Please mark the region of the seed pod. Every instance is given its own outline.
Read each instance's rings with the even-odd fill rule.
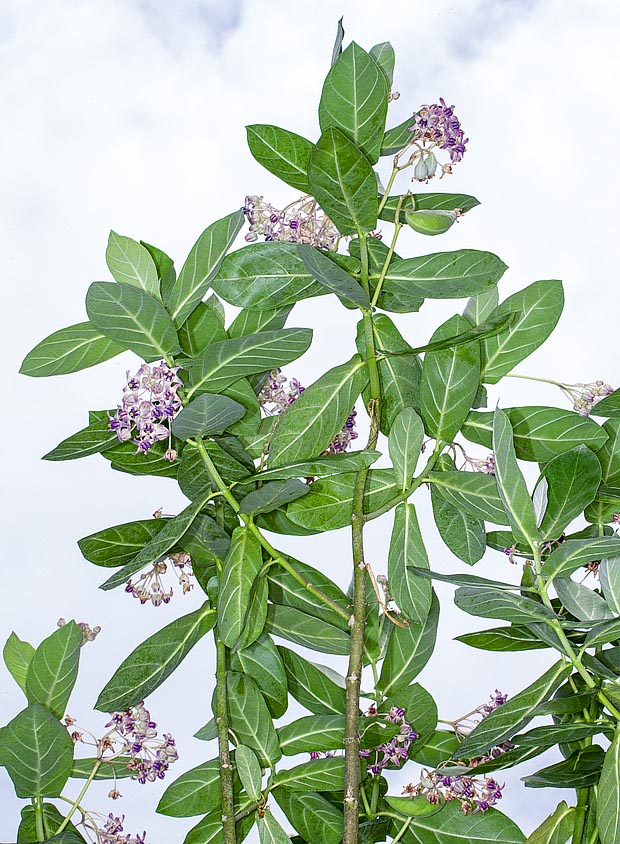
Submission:
[[[405,215],[408,225],[415,231],[419,233],[432,236],[441,234],[449,230],[459,215],[457,211],[429,210],[417,210],[408,212]]]

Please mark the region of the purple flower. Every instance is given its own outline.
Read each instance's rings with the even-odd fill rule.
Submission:
[[[107,818],[104,825],[95,829],[97,840],[97,844],[145,844],[146,831],[133,837],[128,834],[123,834],[123,825],[125,816],[118,817],[110,813]]]
[[[451,166],[462,160],[469,139],[465,137],[458,118],[454,114],[454,106],[447,106],[444,99],[440,98],[439,103],[425,104],[418,111],[415,116],[415,124],[408,129],[412,134],[411,144],[415,144],[418,148],[418,154],[414,154],[411,161],[417,161],[414,170],[414,179],[418,181],[428,181],[435,173],[437,162],[432,149],[437,147],[448,152],[450,159],[450,163],[442,165],[442,175],[451,172]]]
[[[121,712],[112,713],[111,719],[105,726],[113,728],[112,732],[116,732],[123,742],[122,752],[132,756],[126,767],[132,772],[132,778],[142,784],[164,778],[167,768],[178,759],[175,741],[171,734],[164,734],[162,739],[158,739],[157,724],[153,721],[143,702],[139,702],[135,706]]]
[[[362,758],[368,758],[374,754],[374,763],[368,767],[368,771],[374,775],[381,773],[382,769],[390,765],[400,766],[402,761],[407,759],[411,744],[419,737],[405,717],[405,709],[393,705],[384,717],[385,722],[400,725],[399,733],[387,742],[369,750],[360,750],[358,755]],[[376,709],[373,705],[367,712],[367,716],[373,716],[377,714]]]
[[[267,242],[277,241],[307,243],[332,251],[337,249],[340,235],[332,222],[321,210],[312,196],[303,196],[281,210],[264,201],[262,196],[246,196],[243,210],[249,224],[249,231],[245,238],[249,242],[254,242],[262,235]]]

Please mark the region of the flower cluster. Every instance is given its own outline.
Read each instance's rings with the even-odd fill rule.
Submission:
[[[305,390],[298,380],[293,378],[289,380],[277,368],[270,373],[258,397],[259,403],[268,415],[277,415],[283,413]],[[349,415],[345,424],[341,430],[323,453],[327,455],[336,454],[345,452],[358,435],[355,431],[356,412],[354,408]]]
[[[471,468],[472,470],[490,475],[495,476],[495,457],[493,452],[491,452],[483,459],[472,458],[466,455],[465,458],[465,462],[461,468],[462,469]]]
[[[573,404],[573,410],[577,411],[581,417],[586,417],[589,415],[596,404],[604,398],[614,392],[614,388],[600,380],[597,381],[589,383],[563,384],[558,385],[562,391]]]
[[[123,830],[124,814],[122,817],[114,816],[111,812],[108,816],[104,826],[95,828],[97,844],[145,844],[146,831],[133,837],[128,834],[123,834]]]
[[[138,446],[137,453],[147,453],[156,441],[171,440],[170,421],[183,405],[177,393],[182,384],[177,374],[180,367],[170,367],[162,360],[156,367],[143,363],[135,375],[131,376],[127,373],[127,382],[123,390],[123,398],[109,424],[110,430],[115,431],[120,442],[127,442],[135,432],[134,443]],[[170,447],[164,457],[172,462],[178,455]]]
[[[380,774],[383,768],[393,764],[400,768],[401,761],[407,760],[410,746],[419,736],[405,717],[405,709],[393,706],[383,720],[389,723],[400,725],[399,731],[390,741],[371,749],[364,749],[359,751],[359,756],[363,758],[373,757],[373,763],[369,765],[368,770],[371,774],[376,775]],[[377,709],[372,705],[365,714],[369,716],[377,715]]]
[[[408,129],[412,134],[411,144],[418,146],[418,154],[414,156],[416,163],[414,169],[414,180],[426,182],[435,175],[438,165],[436,157],[432,149],[437,148],[447,151],[450,157],[450,162],[442,165],[442,175],[452,172],[452,165],[461,161],[469,139],[465,137],[459,121],[454,112],[454,106],[447,106],[444,99],[440,98],[441,102],[422,106],[415,115],[415,124]]]
[[[167,591],[161,577],[167,572],[169,563],[179,583],[183,594],[187,594],[194,587],[190,579],[193,575],[190,555],[184,552],[177,552],[168,555],[165,559],[156,561],[148,571],[140,575],[137,582],[133,583],[131,579],[126,584],[125,591],[139,600],[142,606],[148,602],[155,606],[169,603],[173,595],[172,586]]]
[[[262,235],[265,241],[278,241],[310,244],[315,246],[333,251],[337,249],[340,235],[333,223],[321,210],[312,196],[303,196],[280,211],[268,203],[264,202],[262,196],[246,196],[243,210],[249,224],[249,231],[245,238],[249,242],[255,242]]]
[[[156,723],[152,721],[149,711],[144,707],[144,702],[140,702],[134,706],[121,712],[115,712],[106,726],[114,728],[107,737],[111,744],[112,733],[116,732],[123,742],[121,753],[129,754],[131,758],[126,767],[133,772],[132,778],[142,784],[164,778],[167,768],[179,758],[173,737],[169,734],[164,734],[162,739],[157,740]]]
[[[509,696],[496,689],[490,696],[489,701],[480,705],[470,712],[455,721],[454,724],[455,733],[459,736],[465,736],[482,720],[492,712],[504,704]],[[509,750],[514,749],[514,745],[511,741],[506,741],[491,748],[486,755],[469,759],[466,763],[470,768],[493,760]]]
[[[101,631],[101,626],[96,626],[91,628],[89,624],[85,622],[78,622],[77,624],[82,633],[82,644],[94,641],[97,636]],[[56,625],[59,627],[65,626],[66,622],[64,618],[59,618]]]
[[[485,812],[502,798],[503,784],[499,784],[495,779],[486,777],[478,778],[465,775],[449,775],[443,774],[439,771],[430,771],[423,770],[420,781],[417,785],[409,784],[404,788],[402,793],[410,797],[423,795],[431,803],[456,800],[460,801],[463,814]]]

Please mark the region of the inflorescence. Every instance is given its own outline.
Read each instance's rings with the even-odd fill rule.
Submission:
[[[113,728],[108,735],[108,740],[113,741],[112,735],[115,731],[123,743],[121,753],[128,754],[131,758],[126,767],[133,772],[132,778],[142,784],[164,778],[170,764],[174,763],[178,758],[175,741],[171,734],[164,734],[161,739],[157,739],[157,724],[151,720],[150,714],[143,701],[121,712],[112,713],[111,719],[105,726]]]
[[[405,717],[405,709],[393,705],[384,719],[388,723],[400,725],[399,731],[391,740],[372,749],[363,749],[359,751],[359,756],[363,758],[373,758],[373,762],[369,765],[368,772],[374,775],[379,775],[384,767],[391,765],[400,766],[402,761],[407,760],[411,744],[417,739],[418,735]],[[372,705],[366,712],[367,717],[377,715],[377,709]]]
[[[298,380],[293,378],[289,380],[284,376],[279,368],[270,373],[258,397],[259,403],[268,415],[278,415],[285,411],[305,390]],[[323,454],[327,455],[345,452],[358,435],[355,431],[356,412],[354,408],[349,415],[345,424],[341,430],[330,444]]]
[[[495,779],[486,777],[478,778],[465,775],[447,775],[438,770],[432,771],[423,770],[420,781],[417,785],[409,784],[405,786],[402,793],[410,797],[423,796],[431,803],[456,800],[460,801],[463,814],[485,812],[502,798],[503,784],[499,784]]]
[[[441,102],[423,106],[415,113],[415,123],[408,129],[412,134],[410,145],[417,147],[414,155],[409,159],[409,163],[414,163],[414,179],[425,183],[436,174],[438,163],[433,149],[437,148],[448,152],[450,161],[441,165],[442,176],[452,172],[452,166],[462,160],[469,139],[465,137],[460,122],[454,113],[454,106],[447,106],[444,99],[440,98]]]
[[[585,417],[589,416],[596,404],[604,398],[614,392],[614,388],[600,380],[590,383],[558,384],[563,393],[573,402],[573,408],[580,416]]]
[[[85,622],[77,622],[77,625],[82,633],[82,645],[95,640],[95,639],[101,631],[101,626],[96,626],[91,628],[89,624]],[[63,627],[66,623],[65,618],[59,618],[57,622],[57,627]]]
[[[139,600],[142,606],[148,602],[155,606],[169,603],[173,595],[173,588],[166,589],[161,577],[167,572],[169,564],[179,583],[183,594],[187,594],[193,587],[192,579],[193,575],[190,555],[184,552],[170,553],[165,559],[157,560],[148,571],[140,575],[135,584],[130,578],[125,587],[125,591]]]
[[[162,360],[158,365],[154,366],[145,363],[141,365],[136,374],[132,376],[127,371],[127,382],[123,390],[123,398],[109,424],[110,430],[115,431],[120,442],[126,442],[135,434],[133,441],[137,446],[137,453],[147,453],[157,441],[169,440],[169,447],[164,458],[171,461],[176,460],[177,454],[171,447],[171,437],[170,422],[183,405],[177,393],[182,384],[177,374],[180,367],[170,367]]]
[[[303,196],[281,210],[264,201],[262,196],[251,195],[246,197],[243,211],[249,223],[249,231],[244,238],[249,242],[254,242],[262,235],[266,241],[276,241],[309,244],[332,251],[337,251],[340,235],[332,222],[321,210],[313,196]]]
[[[97,844],[145,844],[145,840],[146,832],[132,836],[123,833],[124,814],[121,818],[110,813],[105,821],[104,825],[95,829]]]

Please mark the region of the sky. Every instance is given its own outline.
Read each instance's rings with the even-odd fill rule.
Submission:
[[[30,379],[16,374],[24,356],[44,335],[85,318],[83,298],[90,281],[109,279],[104,257],[109,229],[162,246],[180,265],[197,236],[209,224],[241,206],[245,194],[260,194],[276,205],[295,199],[288,187],[260,168],[246,149],[244,125],[258,122],[278,124],[313,139],[319,136],[316,106],[331,54],[337,19],[343,14],[346,35],[365,47],[389,39],[397,51],[395,86],[401,96],[391,107],[390,123],[397,124],[421,104],[443,97],[453,103],[470,140],[466,157],[440,189],[475,194],[482,203],[437,243],[409,233],[400,254],[417,254],[468,247],[495,251],[510,267],[499,286],[502,298],[538,279],[563,278],[567,303],[556,333],[517,371],[570,382],[602,379],[619,387],[617,325],[617,172],[616,45],[620,8],[614,0],[440,0],[430,3],[315,0],[307,4],[254,0],[219,3],[208,0],[81,0],[0,0],[0,87],[5,119],[0,141],[0,229],[5,275],[1,288],[7,393],[4,416],[4,573],[0,640],[13,631],[36,644],[53,630],[59,616],[101,625],[103,633],[83,651],[81,676],[69,710],[82,726],[98,732],[106,717],[91,710],[97,694],[124,656],[158,627],[200,605],[197,592],[161,608],[140,607],[121,591],[101,593],[102,572],[82,560],[75,540],[107,526],[184,508],[183,497],[170,482],[117,474],[98,456],[67,463],[41,462],[39,457],[86,423],[87,410],[113,406],[136,359],[129,352],[97,368],[53,379]],[[496,688],[513,695],[549,665],[553,656],[545,651],[506,656],[486,654],[452,641],[453,636],[485,625],[451,607],[451,589],[440,588],[444,609],[437,651],[419,680],[437,697],[443,718],[453,718],[483,701]],[[213,669],[212,646],[206,640],[148,703],[155,721],[177,737],[181,755],[168,780],[216,754],[191,736],[208,719]],[[299,304],[288,324],[315,327],[313,347],[289,372],[308,385],[325,369],[350,358],[355,319],[328,296]],[[149,830],[149,841],[180,841],[194,820],[172,820],[152,814],[163,788],[126,784],[122,805],[107,802],[105,786],[92,788],[87,803],[93,809],[126,813],[128,831]],[[276,540],[302,560],[321,564],[344,587],[349,579],[349,540],[346,530],[298,541]],[[517,778],[536,769],[538,759],[516,775],[509,774],[502,807],[529,832],[565,794],[524,790]],[[543,384],[506,379],[490,395],[502,404],[563,404],[562,394]],[[437,301],[397,321],[408,339],[422,342],[455,308]],[[0,841],[12,842],[20,805],[5,772],[0,769]],[[464,570],[435,536],[424,495],[419,504],[433,567],[445,571]],[[24,704],[4,669],[0,669],[0,723],[6,723]],[[385,564],[390,520],[369,530],[367,554],[379,572]],[[490,553],[475,571],[516,581],[518,574],[503,557]],[[405,780],[394,778],[394,794]]]

